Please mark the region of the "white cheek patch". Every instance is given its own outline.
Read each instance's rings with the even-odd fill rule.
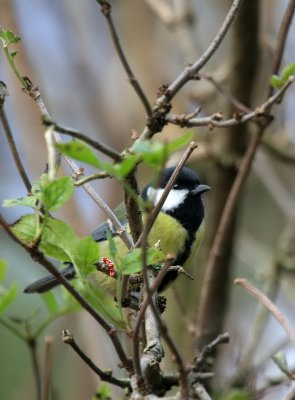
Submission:
[[[167,198],[164,203],[165,204],[161,207],[164,212],[171,211],[181,205],[187,197],[188,191],[187,189],[178,190],[172,189],[169,193]],[[155,205],[157,204],[161,197],[164,191],[164,189],[155,189],[151,187],[149,187],[147,191],[147,196],[150,201]]]

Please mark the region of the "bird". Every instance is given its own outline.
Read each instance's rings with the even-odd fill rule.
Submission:
[[[192,262],[203,235],[203,224],[205,212],[202,195],[210,189],[209,185],[201,184],[197,174],[194,170],[183,166],[161,209],[149,234],[148,238],[149,246],[157,245],[164,254],[173,254],[174,258],[172,264],[176,266],[182,266],[185,270]],[[109,219],[94,229],[91,234],[94,240],[100,244],[100,252],[104,259],[109,260],[109,244],[107,238],[108,233],[114,236],[115,243],[117,247],[117,251],[120,256],[127,254],[128,250],[116,233]],[[162,173],[155,187],[151,182],[142,190],[141,195],[142,200],[151,203],[154,207],[160,199],[170,178],[176,167],[167,167]],[[24,290],[25,293],[43,293],[56,287],[59,283],[54,276],[46,276],[29,285]],[[111,292],[110,286],[114,287],[114,280],[104,273],[97,271],[95,274],[100,286],[105,288]],[[159,292],[163,291],[178,275],[178,271],[174,269],[168,272],[158,288]],[[120,205],[115,212],[121,224],[128,230],[128,225],[124,208]],[[66,263],[70,265],[60,271],[65,278],[69,280],[76,277],[75,270],[73,264]]]

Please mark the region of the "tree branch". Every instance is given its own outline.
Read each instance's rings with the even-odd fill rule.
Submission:
[[[62,274],[55,268],[53,264],[48,261],[40,251],[36,248],[31,248],[26,245],[19,239],[14,234],[5,220],[0,213],[0,224],[4,229],[10,238],[15,242],[25,249],[32,259],[40,264],[51,274],[56,278],[61,285],[65,287],[68,291],[83,308],[102,326],[109,336],[113,344],[122,363],[129,373],[133,370],[131,362],[127,357],[123,348],[118,338],[117,333],[115,327],[104,319],[80,293],[76,291],[76,290]]]
[[[107,21],[113,42],[114,46],[116,50],[120,60],[127,75],[130,83],[134,89],[144,107],[145,110],[148,116],[150,116],[152,112],[151,107],[145,94],[133,72],[130,66],[120,43],[119,37],[117,33],[112,19],[111,12],[111,6],[109,2],[104,0],[96,0],[101,6],[101,12],[105,17]]]
[[[106,155],[112,159],[116,162],[120,162],[122,159],[121,155],[113,149],[106,145],[97,141],[86,135],[78,131],[74,130],[70,128],[63,127],[57,124],[56,122],[52,121],[46,117],[47,118],[43,118],[43,123],[46,127],[47,126],[53,125],[55,131],[61,134],[64,134],[80,140],[88,144],[98,151]]]
[[[75,340],[74,336],[67,330],[63,330],[62,333],[62,341],[70,346],[88,366],[99,376],[102,381],[108,382],[119,387],[124,388],[131,388],[129,380],[123,380],[113,377],[111,373],[102,371],[99,367],[96,366],[93,362],[81,349]]]
[[[25,170],[18,152],[8,120],[5,112],[4,107],[5,97],[8,95],[5,83],[0,80],[0,117],[1,121],[8,144],[16,166],[19,173],[24,184],[28,193],[31,189],[31,183]]]
[[[284,329],[293,345],[295,348],[295,331],[293,327],[287,319],[269,298],[264,294],[257,288],[245,279],[243,278],[236,278],[234,283],[241,286],[254,297],[270,311]]]

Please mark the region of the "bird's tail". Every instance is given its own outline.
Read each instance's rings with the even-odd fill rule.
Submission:
[[[26,293],[43,293],[48,291],[54,288],[59,285],[59,283],[57,279],[53,276],[47,276],[45,277],[40,279],[34,282],[25,288],[24,291]],[[68,280],[75,278],[75,271],[74,267],[71,263],[68,267],[60,271],[61,274]]]

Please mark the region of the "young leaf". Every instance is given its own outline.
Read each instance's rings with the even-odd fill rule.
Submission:
[[[295,73],[295,63],[292,63],[288,65],[283,69],[281,76],[281,79],[283,82],[284,83],[287,81],[289,77]]]
[[[5,30],[2,28],[0,28],[0,39],[2,42],[3,47],[6,48],[11,44],[14,43],[16,43],[21,40],[20,37],[16,36],[13,32],[6,30]]]
[[[94,263],[96,263],[99,259],[99,246],[92,237],[88,236],[78,241],[72,246],[68,247],[67,251],[72,261],[79,271],[82,276],[88,276],[90,273],[95,271]]]
[[[136,249],[122,257],[120,270],[123,275],[127,275],[137,273],[141,271],[142,269],[143,258],[142,257],[142,249]],[[147,252],[147,265],[151,265],[158,264],[162,263],[165,259],[164,254],[159,250],[155,248],[149,248]]]
[[[93,400],[111,400],[111,391],[109,387],[106,383],[102,383],[104,384],[101,384],[98,390],[95,395],[92,399]]]
[[[69,249],[71,249],[75,243],[79,240],[72,228],[66,223],[58,219],[54,219],[49,217],[43,229],[43,230],[39,247],[46,255],[61,261],[70,261]]]
[[[7,269],[7,262],[5,260],[1,259],[0,260],[0,283],[1,283],[5,280]]]
[[[22,241],[26,244],[28,245],[34,239],[36,231],[36,216],[33,214],[27,214],[19,219],[11,228],[13,233]]]
[[[27,196],[22,198],[16,199],[7,199],[3,201],[2,206],[4,207],[23,206],[29,207],[35,209],[37,199],[36,197],[32,195],[33,196]]]
[[[41,296],[47,308],[49,314],[57,314],[59,311],[59,307],[57,299],[53,291],[49,291],[47,292],[42,294]]]
[[[128,175],[135,166],[138,161],[138,156],[134,155],[129,155],[128,157],[124,158],[121,162],[116,164],[111,167],[113,167],[113,171],[112,175],[114,175],[118,178],[123,178]]]
[[[280,89],[283,84],[283,82],[282,82],[280,77],[276,75],[272,75],[270,82],[272,87],[276,89]]]
[[[71,197],[73,193],[73,182],[71,177],[63,177],[55,180],[47,185],[41,193],[41,200],[45,206],[48,211],[55,211],[68,201]]]
[[[115,259],[117,254],[117,249],[116,244],[112,235],[108,230],[107,233],[107,237],[109,248],[110,254],[113,259]]]
[[[165,159],[167,158],[167,153],[164,145],[160,143],[155,141],[146,140],[144,141],[140,141],[135,143],[133,147],[134,152],[141,156],[141,157],[145,163],[157,169],[161,168],[163,164]]]
[[[173,140],[167,144],[167,151],[169,155],[170,155],[179,149],[183,147],[192,141],[193,137],[193,133],[192,132],[188,132]]]
[[[12,284],[7,290],[6,288],[2,294],[1,292],[0,299],[0,313],[6,310],[13,302],[17,295],[18,290],[18,286],[16,284]]]
[[[85,145],[83,142],[76,140],[72,140],[72,141],[65,143],[60,144],[56,144],[56,146],[61,153],[66,155],[72,158],[85,163],[91,165],[100,169],[107,170],[113,165],[100,161],[95,155],[89,146]]]

